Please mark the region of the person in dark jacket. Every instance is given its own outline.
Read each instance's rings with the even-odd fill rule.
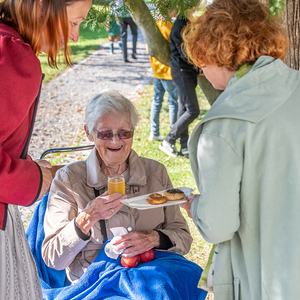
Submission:
[[[131,62],[128,60],[127,47],[127,28],[129,25],[132,35],[132,57],[133,59],[137,59],[136,53],[136,49],[138,33],[138,28],[136,24],[133,20],[129,12],[121,0],[118,1],[118,6],[123,9],[119,15],[118,16],[119,22],[120,20],[121,32],[122,43],[123,57],[125,63]]]
[[[186,156],[189,155],[187,144],[189,135],[188,132],[188,127],[199,114],[199,107],[195,89],[197,85],[198,70],[194,65],[190,64],[181,49],[182,41],[182,31],[187,23],[187,19],[179,14],[172,28],[170,36],[171,59],[170,64],[172,77],[178,88],[179,102],[177,120],[173,125],[169,133],[158,148],[173,157],[177,156],[179,154]],[[175,143],[177,139],[180,139],[181,149],[179,153],[176,148]]]

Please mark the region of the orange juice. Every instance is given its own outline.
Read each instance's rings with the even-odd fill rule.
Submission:
[[[118,193],[125,194],[125,180],[123,176],[124,175],[116,175],[114,176],[110,176],[108,179],[108,193],[111,194]]]

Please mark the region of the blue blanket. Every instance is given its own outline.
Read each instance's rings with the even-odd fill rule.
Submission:
[[[116,260],[108,258],[104,252],[104,245],[95,260],[76,284],[70,285],[66,277],[64,270],[58,271],[50,268],[45,265],[41,255],[41,247],[44,236],[43,223],[47,202],[48,195],[47,194],[37,206],[27,229],[26,234],[29,244],[37,265],[43,294],[43,299],[52,300],[80,300],[108,299],[153,300],[205,300],[207,292],[198,288],[197,285],[203,270],[196,264],[187,260],[182,256],[177,254],[155,251],[155,259],[147,263],[140,263],[138,267],[133,269],[123,268],[120,263],[120,258]]]

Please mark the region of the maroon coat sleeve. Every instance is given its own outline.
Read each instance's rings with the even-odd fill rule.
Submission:
[[[42,177],[40,169],[37,164],[30,159],[19,159],[30,131],[35,101],[39,91],[42,76],[40,62],[28,44],[24,43],[18,33],[8,26],[4,24],[0,24],[0,125],[0,184],[1,188],[0,199],[0,212],[3,212],[5,204],[12,204],[26,206],[34,202],[38,197],[40,190],[42,181]],[[1,224],[1,218],[4,214],[0,214],[0,226]]]

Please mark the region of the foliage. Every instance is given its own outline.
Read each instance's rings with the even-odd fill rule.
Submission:
[[[142,0],[132,0],[134,1],[123,0],[124,6],[118,7],[118,1],[116,0],[108,1],[110,0],[93,0],[92,7],[85,21],[85,26],[87,26],[93,30],[98,30],[106,26],[107,21],[112,12],[120,16],[124,16],[127,12],[126,9],[131,10],[135,10],[135,3]],[[167,12],[175,10],[183,14],[185,11],[194,7],[198,4],[199,0],[149,0],[145,1],[152,14],[155,19],[158,15],[162,15],[166,20],[170,20]]]
[[[98,33],[102,29],[106,27],[108,17],[111,13],[111,9],[108,4],[109,2],[107,1],[99,3],[99,0],[93,0],[93,3],[91,8],[88,14],[86,19],[83,24],[84,27],[88,27],[89,28],[93,31],[98,31]]]
[[[135,9],[134,5],[135,1],[144,1],[142,0],[131,0],[129,5],[128,0],[123,0],[124,6],[122,7],[118,7],[118,0],[93,0],[92,8],[90,10],[86,20],[84,24],[92,30],[98,31],[102,28],[106,26],[109,16],[113,10],[117,15],[122,15],[126,14],[125,7],[131,10]],[[166,20],[170,20],[168,13],[169,11],[173,11],[174,9],[183,14],[188,10],[196,6],[199,2],[199,0],[145,0],[154,18],[160,15],[162,15]],[[269,0],[269,7],[270,15],[275,15],[279,18],[280,12],[284,11],[285,5],[284,0]],[[202,7],[206,5],[202,5]]]
[[[284,0],[269,0],[269,11],[271,15],[276,15],[274,16],[279,17],[280,13],[280,12],[284,10],[285,6]]]

